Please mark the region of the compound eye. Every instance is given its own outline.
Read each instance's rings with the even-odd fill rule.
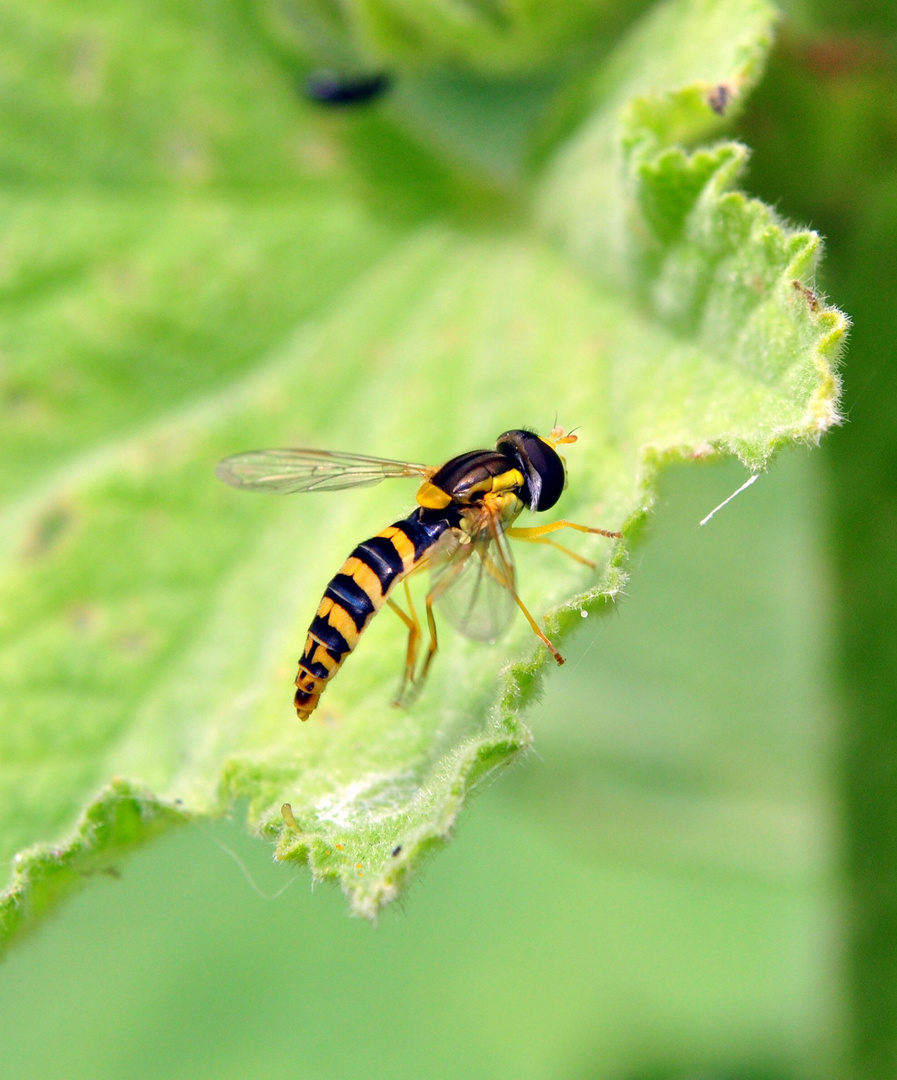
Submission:
[[[497,447],[500,451],[513,454],[520,463],[527,478],[527,486],[531,509],[541,511],[549,509],[557,503],[566,485],[566,474],[563,461],[551,445],[532,433],[519,430],[505,433],[498,441]]]
[[[542,511],[549,509],[557,503],[563,493],[566,483],[565,467],[562,460],[553,447],[537,437],[532,437],[528,440],[527,451],[531,464],[541,477],[541,488],[535,510]]]

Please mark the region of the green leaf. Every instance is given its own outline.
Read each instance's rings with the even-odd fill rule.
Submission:
[[[544,546],[519,545],[520,593],[558,644],[583,619],[610,610],[626,581],[626,557],[651,508],[656,470],[668,461],[732,453],[757,470],[787,441],[813,441],[837,419],[835,362],[847,323],[810,290],[820,242],[733,188],[745,151],[735,143],[687,149],[722,123],[707,94],[754,78],[773,17],[766,5],[679,3],[661,4],[620,47],[593,92],[591,110],[535,178],[532,215],[416,146],[400,130],[400,110],[331,116],[296,99],[244,24],[168,3],[147,29],[99,3],[76,15],[20,8],[6,39],[25,87],[37,82],[30,125],[18,111],[6,168],[7,207],[4,404],[10,445],[0,476],[10,501],[0,520],[0,667],[6,689],[0,719],[0,849],[18,857],[0,923],[7,938],[132,845],[177,821],[222,813],[246,799],[249,828],[277,841],[280,860],[307,860],[315,876],[340,881],[356,913],[372,916],[408,884],[426,853],[447,839],[472,789],[531,744],[522,713],[537,695],[550,660],[521,617],[499,646],[474,645],[442,626],[439,654],[424,693],[407,712],[391,707],[404,656],[404,626],[387,612],[375,620],[307,726],[295,721],[290,690],[306,627],[326,583],[355,544],[410,511],[414,493],[399,482],[376,489],[278,500],[239,493],[216,483],[212,466],[223,455],[261,445],[304,445],[437,462],[519,425],[581,427],[558,516],[608,528],[627,527],[624,543],[574,534],[568,545],[600,565],[594,571]],[[102,41],[100,71],[70,68],[81,41]],[[25,43],[36,34],[62,70],[29,68]],[[139,47],[166,63],[131,70],[125,60]],[[173,145],[188,146],[186,171],[159,152]],[[78,153],[46,164],[71,131]],[[61,197],[53,182],[68,174],[76,183]],[[78,100],[85,78],[95,98]]]
[[[509,74],[574,63],[594,54],[602,37],[639,13],[646,0],[620,5],[608,0],[568,0],[563,4],[546,4],[536,0],[402,0],[258,0],[256,7],[262,24],[283,49],[303,53],[309,50],[320,59],[343,69],[380,65],[403,73],[443,65],[491,74]]]

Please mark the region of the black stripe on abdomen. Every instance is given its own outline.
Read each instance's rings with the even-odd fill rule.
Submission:
[[[342,634],[331,625],[326,619],[316,615],[309,628],[308,633],[324,646],[335,660],[339,660],[342,656],[350,651],[350,646]]]
[[[314,710],[323,691],[357,643],[369,620],[383,604],[392,587],[418,565],[447,529],[457,525],[457,516],[418,508],[407,518],[395,523],[384,530],[385,535],[374,536],[358,545],[340,570],[329,583],[309,629],[296,680],[295,704],[300,719],[306,720]]]
[[[414,546],[414,557],[416,563],[433,546],[441,532],[444,531],[445,525],[440,522],[441,528],[425,528],[413,515],[408,518],[395,522],[393,527],[403,533]]]
[[[353,550],[352,555],[368,566],[377,576],[381,585],[382,595],[386,595],[396,578],[404,572],[404,563],[394,544],[387,537],[375,536],[359,545]]]
[[[324,594],[350,614],[359,632],[364,628],[368,620],[376,610],[372,601],[365,590],[351,577],[343,573],[338,573],[330,582]]]

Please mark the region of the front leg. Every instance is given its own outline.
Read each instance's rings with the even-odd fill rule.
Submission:
[[[562,519],[562,520],[540,526],[525,528],[519,528],[513,527],[506,530],[506,534],[510,537],[524,540],[537,541],[541,537],[563,528],[570,528],[582,532],[596,534],[611,538],[622,538],[622,532],[590,527]]]

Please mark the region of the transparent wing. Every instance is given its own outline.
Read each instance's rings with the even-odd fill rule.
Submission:
[[[222,481],[238,488],[279,493],[330,491],[373,485],[389,477],[427,477],[433,474],[433,469],[421,464],[364,456],[305,449],[266,449],[236,454],[221,461],[215,471]]]
[[[451,537],[436,556],[431,570],[432,586],[440,612],[452,626],[471,639],[486,642],[494,642],[504,633],[511,621],[515,608],[515,570],[509,546],[499,523],[488,518],[474,534],[469,543],[461,543],[455,534],[445,534]]]

